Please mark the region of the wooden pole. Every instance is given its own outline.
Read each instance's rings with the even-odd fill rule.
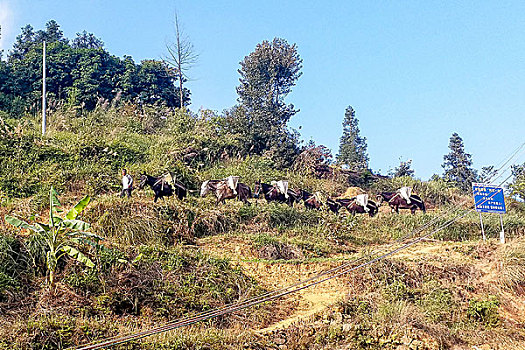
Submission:
[[[44,136],[46,132],[46,43],[47,42],[43,41],[43,69],[42,90],[42,135]]]

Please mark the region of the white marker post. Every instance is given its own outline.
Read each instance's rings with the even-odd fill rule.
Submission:
[[[43,68],[42,89],[42,136],[44,136],[46,132],[46,43],[47,42],[43,41]]]
[[[505,236],[503,223],[502,214],[499,215],[500,217],[501,230],[500,235],[500,242],[501,244],[505,244]]]

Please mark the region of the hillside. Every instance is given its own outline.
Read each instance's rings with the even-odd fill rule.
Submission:
[[[228,131],[223,120],[207,110],[197,115],[162,108],[140,109],[134,105],[108,103],[81,117],[67,108],[52,113],[50,132],[45,138],[38,135],[38,120],[6,120],[2,123],[0,185],[0,349],[55,349],[72,347],[124,334],[134,333],[276,291],[343,265],[353,268],[440,228],[462,213],[466,214],[442,230],[399,252],[299,292],[186,327],[114,347],[120,349],[518,349],[525,344],[525,207],[521,203],[508,199],[509,211],[503,218],[508,243],[498,244],[499,219],[495,214],[483,217],[489,241],[481,241],[478,213],[468,212],[472,199],[441,179],[424,182],[407,177],[381,178],[364,173],[360,177],[335,167],[319,175],[318,158],[307,158],[288,167],[278,165],[274,153],[252,154],[243,149],[243,135]],[[371,195],[409,185],[427,202],[427,212],[392,214],[384,203],[377,216],[335,214],[327,210],[307,210],[302,202],[293,207],[254,198],[249,206],[231,199],[217,206],[213,197],[198,198],[201,181],[237,175],[252,188],[256,181],[289,180],[292,187],[319,193],[323,200],[362,190]],[[94,268],[65,255],[58,259],[56,285],[50,290],[47,281],[46,255],[49,250],[41,236],[13,227],[4,221],[5,214],[33,222],[48,222],[50,187],[56,188],[65,213],[86,194],[92,200],[78,217],[91,225],[90,232],[104,238],[95,244],[80,240],[70,243],[93,261]],[[120,169],[126,167],[134,177],[137,186],[140,174],[160,175],[169,171],[192,192],[182,201],[173,197],[154,203],[151,189],[135,190],[131,199],[120,198]]]

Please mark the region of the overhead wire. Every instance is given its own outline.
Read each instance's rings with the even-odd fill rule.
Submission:
[[[375,258],[356,266],[350,267],[358,262],[372,257],[374,254],[378,254],[378,250],[352,261],[322,272],[314,276],[286,287],[278,289],[238,303],[227,305],[223,307],[205,312],[192,316],[188,316],[167,323],[163,326],[125,336],[116,336],[75,348],[81,350],[92,350],[112,346],[139,339],[156,334],[189,325],[226,314],[231,313],[265,302],[277,299],[282,297],[316,285],[366,266],[390,256],[419,242],[446,228],[456,221],[470,213],[474,209],[468,209],[457,215],[436,229],[397,248]],[[448,215],[453,211],[463,206],[468,201],[463,201],[445,212],[441,215],[420,226],[404,236],[389,244],[386,247],[401,243],[411,236],[422,232],[442,218]],[[525,145],[524,142],[512,155],[493,175],[492,178],[505,167],[510,161]],[[505,183],[511,175],[501,183]],[[386,249],[383,246],[381,250]]]

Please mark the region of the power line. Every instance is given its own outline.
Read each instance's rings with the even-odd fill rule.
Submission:
[[[335,268],[322,272],[315,276],[287,287],[238,303],[229,305],[193,316],[179,319],[168,323],[163,326],[125,336],[116,336],[91,345],[86,345],[82,347],[77,347],[78,350],[93,350],[112,346],[147,337],[156,334],[187,326],[206,320],[214,318],[254,306],[265,302],[272,301],[285,296],[319,284],[356,270],[370,265],[384,259],[412,246],[446,228],[474,210],[470,208],[461,212],[434,230],[399,247],[374,258],[373,259],[374,252],[351,262],[343,264]],[[468,201],[466,200],[458,204],[441,215],[420,226],[388,246],[403,242],[412,235],[422,232],[438,221],[464,205]],[[525,145],[524,142],[507,160],[495,173],[493,177],[505,167],[510,161]],[[367,258],[372,259],[355,266],[350,266]],[[483,202],[490,200],[497,193],[494,193]],[[505,183],[511,175],[501,182],[501,184]]]

